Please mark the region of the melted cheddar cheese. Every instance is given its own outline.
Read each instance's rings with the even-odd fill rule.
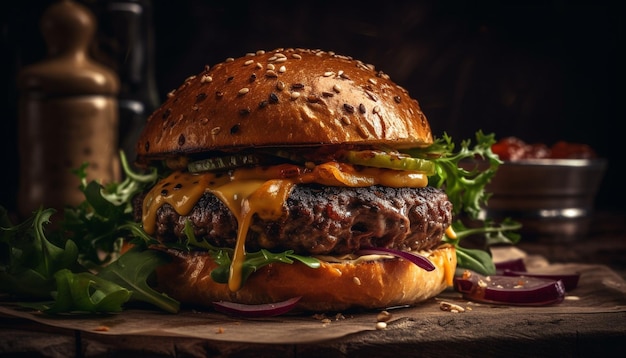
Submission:
[[[228,174],[218,174],[210,172],[194,173],[176,171],[163,179],[148,192],[143,203],[143,228],[151,236],[155,231],[157,211],[163,204],[168,204],[181,216],[188,215],[204,193],[208,191],[215,195],[228,207],[238,220],[238,231],[236,245],[232,260],[228,285],[230,290],[235,291],[240,288],[242,277],[241,271],[245,255],[245,240],[252,218],[255,214],[266,220],[279,219],[284,213],[284,204],[293,185],[300,183],[317,183],[330,186],[361,187],[380,185],[391,187],[425,187],[428,182],[427,176],[422,172],[402,171],[378,168],[368,168],[357,170],[351,165],[337,162],[327,162],[311,168],[306,168],[289,164],[285,164],[267,167],[243,168],[232,171]]]

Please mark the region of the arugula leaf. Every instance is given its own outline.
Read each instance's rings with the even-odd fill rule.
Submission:
[[[44,310],[45,313],[54,314],[69,312],[84,313],[82,312],[93,313],[119,312],[123,310],[123,304],[128,301],[131,295],[130,291],[112,282],[87,272],[79,273],[74,273],[67,269],[63,269],[55,273],[55,277],[57,285],[56,300],[50,307]]]
[[[429,185],[444,190],[453,206],[453,215],[458,218],[465,217],[475,220],[479,217],[483,207],[487,205],[490,194],[484,190],[486,186],[496,173],[499,166],[502,162],[492,150],[492,145],[496,143],[494,134],[485,135],[481,130],[475,134],[476,144],[472,146],[471,140],[463,140],[459,150],[455,152],[455,146],[451,137],[445,134],[440,138],[436,138],[432,146],[424,148],[416,148],[405,151],[410,155],[419,158],[429,159],[436,163],[435,175],[429,177]],[[455,246],[457,255],[457,266],[470,269],[486,275],[495,273],[495,266],[488,250],[489,246],[500,243],[514,244],[519,240],[519,235],[513,231],[522,228],[520,224],[508,219],[497,225],[490,221],[484,221],[484,226],[480,228],[469,229],[463,225],[460,218],[453,222],[452,227],[456,234],[456,238],[444,237],[443,241]],[[470,249],[460,245],[461,240],[465,237],[478,234],[483,235],[485,242],[485,249]]]
[[[155,241],[133,219],[132,198],[157,181],[156,169],[145,175],[132,172],[123,152],[119,152],[126,177],[123,182],[102,185],[94,181],[88,183],[86,179],[86,164],[75,170],[81,181],[81,188],[86,200],[76,207],[66,207],[64,218],[58,229],[46,237],[43,225],[49,221],[54,209],[40,209],[19,225],[12,226],[5,209],[0,212],[0,292],[41,300],[53,299],[52,303],[30,303],[30,307],[38,306],[46,313],[79,312],[117,312],[122,309],[122,305],[131,299],[151,303],[169,312],[177,312],[178,302],[153,290],[147,283],[155,267],[166,262],[166,257],[152,251],[138,252],[130,251],[120,256],[123,241],[130,239],[138,251]]]
[[[180,307],[180,303],[166,295],[158,292],[148,285],[148,280],[156,268],[161,265],[169,262],[169,257],[164,253],[153,250],[145,250],[133,248],[122,255],[114,262],[103,269],[98,275],[99,278],[115,283],[132,291],[131,300],[150,303],[170,313],[175,313],[179,311]]]
[[[494,134],[485,135],[480,130],[476,134],[476,143],[472,148],[470,140],[463,140],[460,148],[456,153],[454,144],[451,137],[444,133],[443,138],[436,138],[434,144],[425,148],[416,148],[405,151],[415,157],[429,159],[436,163],[436,174],[429,177],[429,185],[444,189],[453,205],[454,214],[466,213],[472,218],[478,218],[482,206],[486,204],[489,196],[485,191],[485,186],[496,173],[497,169],[502,162],[491,150],[491,146],[496,142]],[[478,158],[485,160],[489,166],[483,170],[475,163],[473,168],[467,169],[469,165],[463,165]]]
[[[262,248],[259,252],[246,252],[244,261],[242,267],[242,286],[249,276],[260,268],[271,263],[280,262],[280,263],[291,264],[295,261],[299,261],[311,268],[319,268],[321,264],[318,259],[308,256],[304,256],[293,254],[293,249],[278,253],[273,253]],[[211,277],[215,282],[222,283],[228,283],[228,279],[230,274],[231,259],[234,250],[230,248],[219,248],[215,247],[204,240],[200,241],[196,238],[190,221],[185,222],[184,232],[187,238],[187,248],[193,246],[206,249],[218,266],[211,273]]]
[[[443,241],[455,246],[457,257],[457,266],[463,268],[469,269],[485,275],[491,275],[495,274],[495,265],[489,252],[487,251],[489,246],[500,244],[516,244],[520,239],[520,234],[514,231],[521,229],[521,224],[510,219],[506,219],[499,224],[489,221],[484,221],[483,227],[467,228],[460,219],[452,223],[452,227],[457,236],[453,239],[445,235]],[[460,245],[461,240],[472,235],[482,235],[485,239],[485,249],[472,249],[466,248]]]
[[[49,218],[56,211],[52,209],[40,209],[29,218],[16,226],[11,225],[4,209],[2,223],[0,230],[0,242],[4,243],[3,249],[7,251],[3,255],[4,259],[0,264],[0,290],[19,296],[34,298],[50,298],[50,293],[54,287],[54,275],[59,269],[74,267],[78,254],[78,248],[72,240],[67,240],[63,246],[58,246],[47,239],[44,230],[44,224],[49,223]]]
[[[156,182],[157,178],[157,171],[153,168],[149,174],[135,173],[131,168],[123,152],[119,152],[125,178],[121,183],[110,183],[104,186],[95,181],[87,182],[86,177],[86,164],[74,172],[81,178],[81,189],[85,196],[85,201],[76,207],[65,208],[64,219],[61,223],[60,235],[70,235],[77,244],[80,254],[79,259],[81,264],[91,269],[96,269],[117,259],[125,238],[132,237],[140,237],[147,243],[151,239],[142,230],[139,223],[134,223],[132,202],[132,198]]]

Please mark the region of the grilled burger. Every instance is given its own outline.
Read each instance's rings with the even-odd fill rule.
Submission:
[[[153,188],[136,200],[136,213],[146,231],[160,242],[155,247],[172,255],[172,263],[157,269],[158,288],[187,305],[208,306],[217,301],[257,304],[274,303],[296,298],[299,310],[332,311],[360,308],[370,309],[415,304],[437,295],[451,283],[456,263],[454,248],[441,242],[452,221],[452,205],[443,191],[428,186],[428,176],[434,173],[433,162],[404,155],[403,149],[428,146],[434,143],[429,124],[417,101],[383,73],[356,59],[328,52],[300,49],[278,49],[253,53],[206,68],[202,72],[185,80],[150,117],[137,144],[137,164],[162,168],[162,176]]]

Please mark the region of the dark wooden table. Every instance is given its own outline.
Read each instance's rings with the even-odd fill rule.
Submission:
[[[166,357],[251,357],[278,356],[285,357],[408,356],[465,357],[469,356],[544,357],[623,357],[626,346],[626,302],[621,302],[621,309],[596,312],[562,312],[551,309],[534,309],[513,314],[505,309],[477,309],[470,312],[456,313],[433,310],[422,316],[400,314],[383,330],[369,329],[333,339],[316,342],[277,344],[257,342],[231,342],[218,339],[149,335],[108,335],[93,331],[55,327],[19,317],[0,316],[0,356],[57,357],[130,357],[143,356]],[[585,239],[565,242],[552,242],[548,239],[521,242],[518,247],[529,254],[545,256],[550,262],[597,264],[609,266],[611,271],[626,279],[626,215],[619,213],[599,213],[595,217],[589,233]],[[285,337],[302,333],[285,331]]]

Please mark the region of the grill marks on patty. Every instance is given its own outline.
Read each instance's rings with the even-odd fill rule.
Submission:
[[[350,253],[365,247],[381,247],[418,250],[436,247],[452,219],[452,205],[443,191],[431,187],[419,188],[392,188],[375,186],[362,188],[336,187],[326,187],[315,185],[295,185],[285,203],[286,215],[275,221],[265,221],[255,215],[246,240],[246,250],[255,251],[263,248],[275,251],[293,250],[298,254],[338,255]],[[185,240],[183,230],[186,220],[191,221],[197,239],[202,239],[217,247],[234,247],[236,242],[237,220],[227,207],[211,193],[205,193],[188,216],[180,216],[167,204],[158,210],[155,236],[161,242]],[[136,216],[140,218],[141,202],[143,198],[137,198],[135,208]]]

